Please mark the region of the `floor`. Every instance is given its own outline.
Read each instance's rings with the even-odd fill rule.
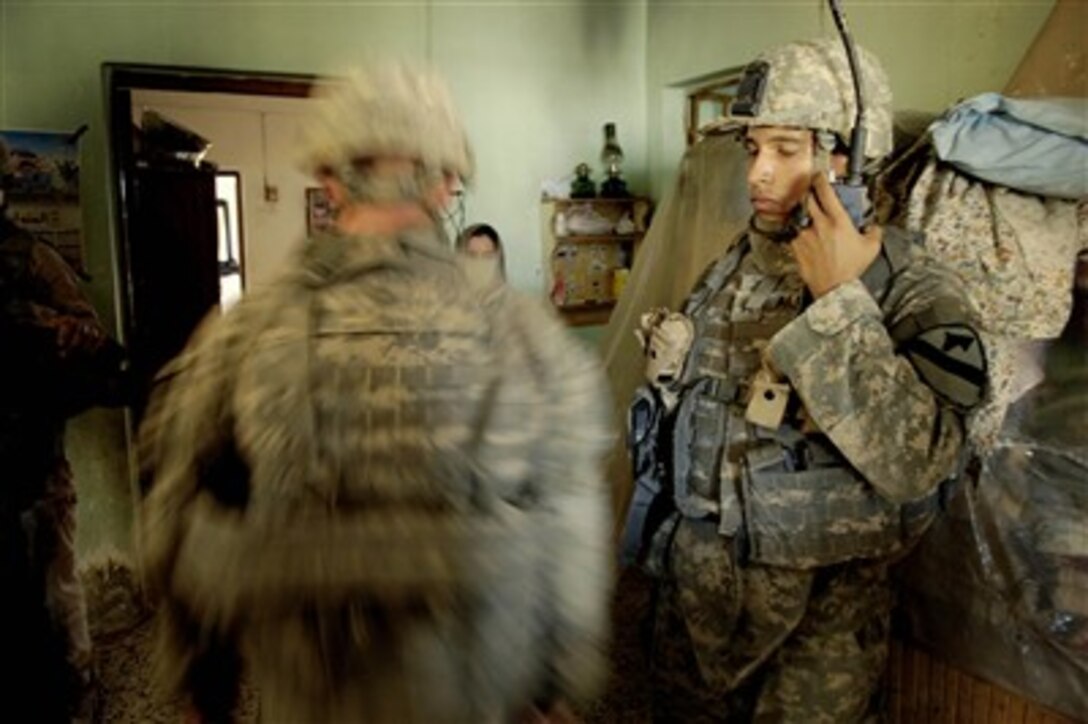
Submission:
[[[98,680],[98,720],[104,724],[175,724],[181,719],[181,711],[175,702],[164,701],[153,692],[153,623],[151,612],[143,605],[131,569],[117,563],[105,563],[85,576]],[[578,713],[586,724],[640,724],[649,722],[645,661],[641,652],[639,622],[648,605],[648,589],[642,579],[626,575],[619,581],[613,606],[613,619],[616,623],[612,651],[612,671],[607,689],[599,699],[586,705]],[[257,721],[255,699],[251,691],[244,696],[238,720],[240,724]]]
[[[176,724],[182,716],[177,704],[159,699],[152,692],[153,624],[150,612],[143,606],[130,568],[108,563],[85,577],[99,683],[98,720],[104,724]],[[898,724],[936,723],[951,724],[1073,724],[1071,720],[944,664],[919,650],[894,642],[892,659],[889,721]],[[621,576],[616,588],[612,613],[614,626],[609,683],[600,698],[577,711],[584,724],[649,724],[649,689],[640,626],[649,607],[649,588],[645,579],[632,571]],[[255,692],[246,689],[237,721],[241,724],[257,722]]]

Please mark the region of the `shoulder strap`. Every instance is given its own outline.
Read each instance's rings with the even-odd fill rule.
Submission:
[[[729,278],[738,268],[741,260],[750,247],[746,233],[736,242],[726,255],[720,258],[709,267],[702,277],[696,284],[693,291],[685,302],[683,309],[685,315],[690,316],[720,290]]]
[[[889,288],[892,279],[901,271],[909,266],[911,259],[911,248],[916,245],[921,246],[921,237],[892,226],[885,226],[880,254],[860,278],[878,303],[882,304]]]

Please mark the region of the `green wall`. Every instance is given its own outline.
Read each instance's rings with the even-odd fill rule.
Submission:
[[[83,144],[83,184],[89,268],[95,279],[91,289],[100,310],[112,310],[110,222],[106,201],[106,150],[100,65],[103,61],[153,63],[261,70],[336,73],[370,58],[392,56],[428,60],[440,68],[452,85],[476,149],[480,174],[466,201],[469,219],[487,218],[505,234],[511,247],[511,277],[516,286],[533,290],[538,284],[538,205],[540,180],[568,174],[580,159],[597,166],[604,121],[617,122],[627,155],[631,185],[639,189],[645,177],[645,3],[580,0],[537,2],[371,2],[354,4],[231,2],[205,2],[88,0],[57,3],[44,0],[5,0],[0,6],[0,128],[73,129],[86,122],[92,126]]]

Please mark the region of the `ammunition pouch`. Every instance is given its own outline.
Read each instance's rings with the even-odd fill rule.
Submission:
[[[620,545],[620,563],[624,566],[643,563],[655,532],[665,518],[675,510],[671,487],[667,485],[667,472],[665,462],[660,451],[661,429],[664,422],[664,409],[655,391],[649,385],[637,389],[628,416],[628,448],[633,467],[634,489],[628,509]]]
[[[624,566],[637,564],[644,565],[651,545],[651,541],[664,520],[674,514],[676,510],[671,494],[655,481],[651,483],[647,478],[636,480],[633,496],[628,508],[620,546],[620,563]]]
[[[668,549],[680,517],[718,520],[722,535],[737,535],[741,526],[741,508],[731,486],[722,490],[723,500],[711,499],[698,490],[717,478],[731,407],[746,389],[729,378],[701,378],[683,392],[679,406],[672,415],[666,415],[653,389],[646,385],[637,391],[629,413],[628,440],[634,475],[634,490],[621,539],[620,560],[623,565],[638,564],[653,577],[664,571]]]
[[[668,559],[673,539],[682,516],[674,507],[664,516],[660,519],[652,529],[648,529],[648,536],[646,545],[639,561],[642,570],[652,578],[662,578],[666,575],[668,567]]]
[[[745,532],[748,560],[761,564],[794,568],[823,567],[851,560],[894,557],[908,551],[919,540],[938,511],[939,490],[915,501],[897,505],[883,497],[825,444],[805,444],[800,452],[774,443],[748,452],[741,486],[745,515]]]
[[[746,393],[747,387],[731,379],[706,377],[698,380],[686,391],[676,412],[675,430],[672,437],[673,463],[673,475],[676,505],[682,514],[692,519],[713,518],[719,520],[719,531],[724,535],[736,535],[742,524],[741,508],[732,485],[719,484],[720,470],[730,428],[735,423],[731,419],[733,407]]]

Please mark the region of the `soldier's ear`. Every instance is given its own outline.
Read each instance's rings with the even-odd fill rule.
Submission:
[[[332,207],[335,209],[341,208],[347,196],[346,190],[338,178],[329,172],[319,172],[317,176],[318,181],[324,189]]]
[[[830,165],[831,169],[834,173],[836,178],[842,178],[846,176],[848,169],[848,156],[836,151],[830,155]]]
[[[440,181],[427,191],[426,202],[430,204],[433,208],[443,209],[447,208],[458,195],[464,192],[459,177],[448,172],[444,172]]]

